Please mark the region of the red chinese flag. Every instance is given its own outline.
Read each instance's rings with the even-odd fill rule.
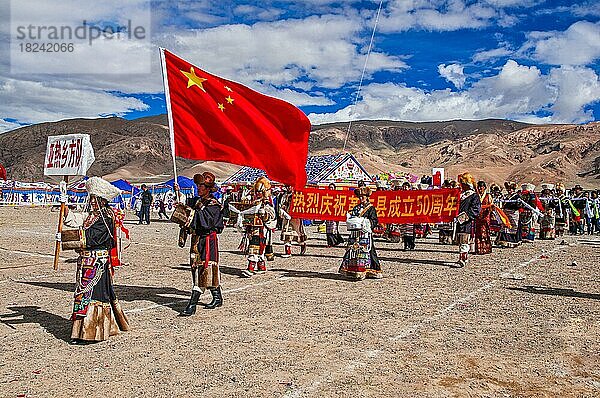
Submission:
[[[167,104],[170,108],[175,155],[188,159],[220,161],[262,169],[273,180],[299,188],[306,184],[306,173],[305,168],[308,152],[308,142],[311,126],[310,122],[304,113],[293,105],[281,100],[258,93],[242,85],[208,73],[183,60],[166,50],[162,50],[164,54],[163,69]]]
[[[2,164],[0,164],[0,180],[6,180],[7,178],[6,169],[4,168]]]

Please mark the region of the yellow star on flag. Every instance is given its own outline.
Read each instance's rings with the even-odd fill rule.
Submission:
[[[224,86],[224,87],[227,91],[232,92],[233,90],[227,86]]]
[[[226,100],[229,104],[233,104],[234,100],[235,99],[231,98],[231,96],[229,96],[225,98]]]
[[[197,76],[193,67],[190,67],[190,72],[186,72],[182,70],[180,70],[188,79],[187,88],[189,88],[194,85],[198,86],[202,91],[206,92],[203,86],[203,82],[208,80],[207,79]]]
[[[222,111],[224,111],[225,108],[223,104],[222,103],[218,103],[218,108]]]

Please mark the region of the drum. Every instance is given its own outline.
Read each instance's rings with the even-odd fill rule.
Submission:
[[[73,230],[65,230],[61,231],[61,242],[62,250],[78,250],[83,248],[81,238],[81,232],[78,228]]]
[[[185,226],[187,223],[189,218],[192,213],[192,208],[181,203],[177,203],[175,206],[175,209],[171,216],[170,221],[174,222],[181,226]]]

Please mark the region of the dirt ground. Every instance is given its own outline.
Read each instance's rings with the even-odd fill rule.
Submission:
[[[129,318],[131,330],[104,342],[82,346],[69,345],[70,315],[75,274],[74,252],[62,252],[59,272],[52,271],[53,238],[58,215],[48,209],[0,208],[0,397],[9,397],[359,397],[600,397],[600,237],[567,237],[564,241],[539,241],[514,249],[496,249],[492,255],[472,257],[469,266],[458,270],[447,265],[457,257],[455,247],[438,245],[436,236],[417,241],[417,252],[404,253],[398,244],[376,241],[386,278],[349,283],[337,275],[343,248],[326,248],[325,236],[310,226],[308,254],[287,259],[277,256],[268,273],[248,279],[240,277],[246,261],[237,251],[239,234],[230,227],[221,236],[224,306],[215,310],[200,309],[192,318],[177,317],[186,304],[191,286],[187,250],[176,247],[177,226],[163,221],[141,226],[129,221],[133,242],[123,257],[130,265],[119,268],[115,280],[117,294]],[[284,251],[277,239],[276,253]],[[208,292],[200,300],[209,301]]]

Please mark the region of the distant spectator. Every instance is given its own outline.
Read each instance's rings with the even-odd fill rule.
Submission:
[[[158,199],[159,212],[158,213],[159,218],[162,220],[162,216],[163,214],[168,221],[169,217],[167,216],[165,202],[164,203],[164,198],[159,198],[161,199]]]
[[[153,196],[144,183],[141,187],[143,191],[140,196],[141,202],[141,206],[139,224],[142,224],[145,220],[148,225],[150,224],[150,208],[153,201]]]

